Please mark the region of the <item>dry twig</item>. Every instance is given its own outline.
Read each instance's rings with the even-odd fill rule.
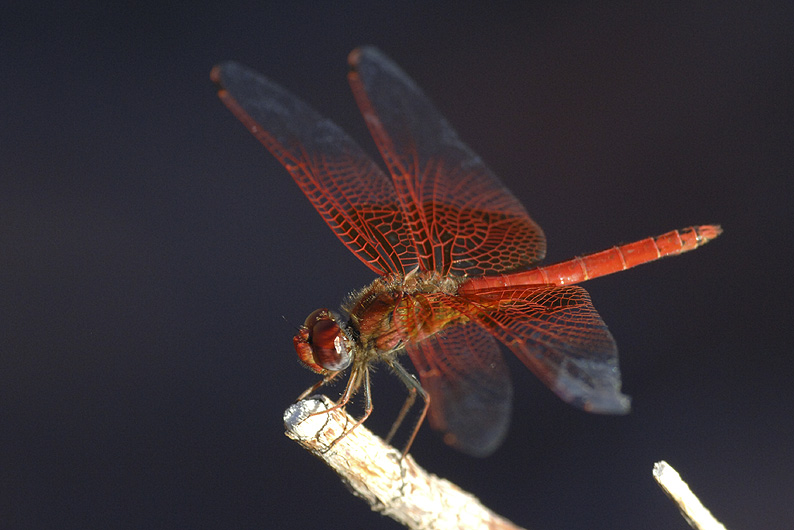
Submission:
[[[677,504],[682,515],[694,530],[727,530],[724,526],[720,523],[700,501],[674,468],[664,461],[660,461],[654,464],[653,475],[659,485],[672,500]]]
[[[517,526],[484,507],[477,498],[448,481],[428,473],[418,465],[410,455],[400,459],[400,452],[389,446],[362,425],[340,438],[356,421],[340,408],[326,413],[334,404],[325,396],[313,396],[290,407],[285,413],[284,419],[288,437],[296,441],[335,470],[353,493],[368,502],[373,510],[388,516],[411,529],[463,529],[522,530]]]

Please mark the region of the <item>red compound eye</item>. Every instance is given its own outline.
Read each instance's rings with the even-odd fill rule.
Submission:
[[[343,370],[349,366],[352,360],[352,346],[350,340],[341,328],[333,314],[326,309],[319,309],[310,314],[304,325],[294,339],[295,348],[301,361],[310,369],[318,373]]]

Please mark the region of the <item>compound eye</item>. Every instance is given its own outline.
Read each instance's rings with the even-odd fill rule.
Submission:
[[[314,371],[320,373],[327,371],[338,371],[343,370],[349,366],[352,360],[352,345],[350,340],[341,328],[333,314],[326,309],[319,309],[311,314],[306,320],[305,324],[294,340],[295,346],[300,359],[308,367]]]

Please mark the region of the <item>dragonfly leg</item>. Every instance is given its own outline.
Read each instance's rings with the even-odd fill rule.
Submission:
[[[415,402],[417,394],[422,398],[424,405],[421,413],[402,452],[401,459],[406,456],[427,414],[430,403],[430,397],[415,377],[407,371],[396,360],[389,363],[391,367],[408,390],[408,395],[397,417],[394,422],[386,439],[386,443],[389,443],[404,420],[408,412]]]
[[[350,401],[357,390],[363,385],[365,402],[363,414],[348,430],[346,425],[344,432],[329,445],[323,452],[330,450],[333,446],[363,423],[371,414],[373,409],[371,394],[369,369],[365,366],[358,369],[354,369],[343,394],[337,402],[331,407],[325,410],[313,413],[312,415],[325,414],[344,407]]]
[[[300,401],[304,399],[312,394],[320,388],[326,385],[334,380],[338,375],[342,373],[341,371],[336,371],[338,372],[333,372],[327,375],[321,380],[316,383],[299,395],[296,401]]]

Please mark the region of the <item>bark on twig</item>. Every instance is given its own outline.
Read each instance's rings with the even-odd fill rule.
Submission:
[[[477,498],[448,481],[428,473],[418,465],[410,455],[401,459],[400,452],[389,446],[361,424],[340,439],[341,435],[357,422],[340,408],[326,413],[334,404],[325,396],[313,396],[290,407],[285,413],[284,418],[287,435],[335,470],[353,493],[366,501],[373,510],[388,516],[411,529],[465,529],[520,530],[522,529],[484,507]]]

